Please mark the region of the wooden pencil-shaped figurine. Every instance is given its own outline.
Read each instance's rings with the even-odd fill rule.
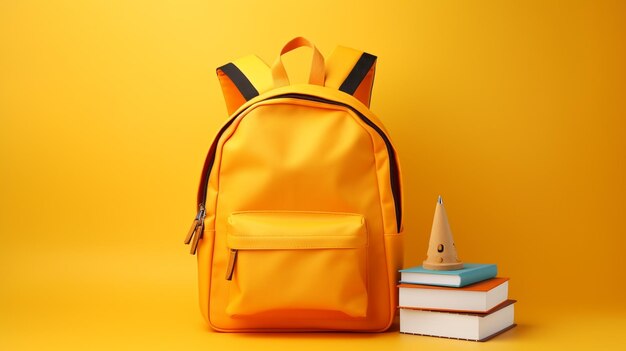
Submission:
[[[431,270],[457,270],[463,268],[463,263],[459,260],[445,209],[441,196],[439,196],[434,216],[427,255],[427,259],[423,263],[423,268]]]

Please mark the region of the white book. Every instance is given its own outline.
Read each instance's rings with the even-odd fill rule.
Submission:
[[[411,284],[399,284],[399,303],[400,307],[410,307],[424,309],[449,310],[454,311],[480,312],[485,313],[507,300],[508,292],[508,278],[493,278],[461,288],[453,288]]]
[[[449,312],[400,308],[400,332],[403,333],[424,335],[449,338],[463,339],[477,341],[485,341],[515,326],[514,319],[514,300],[507,300],[492,312],[488,314]]]

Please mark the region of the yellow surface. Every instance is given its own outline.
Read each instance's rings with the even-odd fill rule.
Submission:
[[[381,3],[318,1],[312,10],[295,1],[250,3],[163,1],[1,1],[0,7],[0,350],[43,349],[407,349],[590,349],[615,349],[625,344],[625,288],[626,138],[626,9],[623,2],[387,1]],[[405,180],[406,266],[420,263],[425,256],[436,195],[443,195],[461,261],[498,263],[501,275],[511,277],[510,296],[519,300],[516,309],[517,328],[483,344],[386,333],[377,335],[332,334],[242,335],[212,333],[206,328],[197,307],[196,261],[181,243],[195,210],[195,191],[205,152],[226,111],[213,69],[232,59],[254,52],[270,63],[285,42],[298,34],[311,38],[326,56],[339,43],[379,55],[372,108],[383,120],[400,152]],[[287,68],[297,58],[310,55],[306,50],[286,56]]]

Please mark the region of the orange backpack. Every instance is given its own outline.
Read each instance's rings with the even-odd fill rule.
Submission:
[[[209,150],[201,177],[197,201],[199,210],[185,241],[198,256],[200,310],[213,329],[230,332],[259,331],[356,331],[379,332],[388,329],[393,320],[397,305],[397,273],[402,263],[402,194],[400,170],[396,152],[382,123],[369,109],[376,59],[374,55],[339,46],[325,65],[322,55],[310,41],[299,37],[287,43],[271,69],[258,56],[249,56],[225,65],[217,69],[230,117],[219,131]],[[290,85],[281,58],[283,54],[302,46],[312,47],[313,55],[309,84]]]

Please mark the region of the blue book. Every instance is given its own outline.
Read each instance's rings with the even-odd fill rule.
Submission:
[[[401,275],[401,279],[400,283],[411,284],[418,284],[442,286],[453,287],[461,287],[488,279],[495,277],[497,274],[497,266],[494,264],[477,264],[465,263],[463,269],[457,270],[443,271],[429,270],[425,269],[421,266],[400,270]]]

